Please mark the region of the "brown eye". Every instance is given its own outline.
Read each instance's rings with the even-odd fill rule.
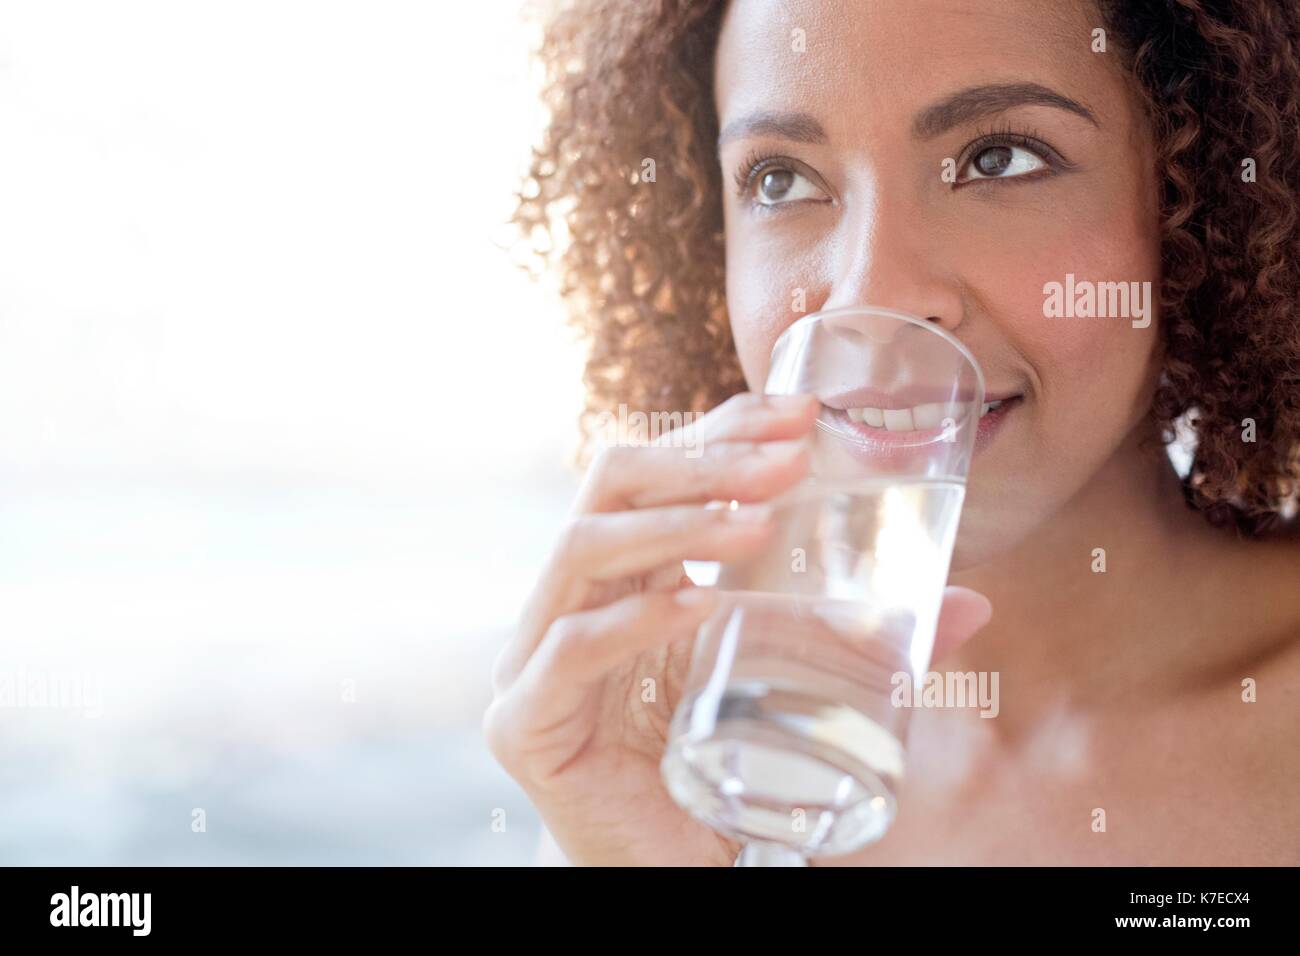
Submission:
[[[975,160],[975,164],[981,173],[988,176],[999,176],[1010,166],[1012,159],[1012,152],[1010,148],[1003,146],[999,146],[986,149],[980,152]]]
[[[804,200],[826,200],[826,194],[806,176],[792,169],[782,166],[773,165],[754,174],[750,189],[753,202],[757,205],[772,207],[785,205]]]
[[[991,145],[979,150],[967,162],[958,182],[962,183],[982,179],[1009,179],[1049,168],[1049,163],[1028,147],[1010,145]]]
[[[769,202],[779,201],[785,198],[794,183],[794,173],[786,169],[777,169],[768,172],[763,175],[759,185],[759,195],[761,200]]]

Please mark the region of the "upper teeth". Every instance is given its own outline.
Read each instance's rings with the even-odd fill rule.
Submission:
[[[848,408],[847,412],[851,420],[891,431],[927,430],[941,427],[946,419],[957,419],[965,414],[965,408],[959,403],[929,403],[901,409],[885,409],[870,407]],[[982,404],[981,417],[1003,405],[1003,399]]]

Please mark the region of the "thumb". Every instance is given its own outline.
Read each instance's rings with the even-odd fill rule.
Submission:
[[[949,585],[945,590],[937,626],[935,642],[932,657],[936,660],[969,639],[989,622],[993,611],[991,603],[983,594],[968,588]]]

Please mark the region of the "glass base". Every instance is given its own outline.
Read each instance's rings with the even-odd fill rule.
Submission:
[[[845,854],[877,841],[891,826],[896,810],[894,779],[901,766],[902,748],[893,735],[857,711],[790,688],[759,680],[729,685],[715,704],[703,692],[680,709],[661,769],[671,796],[694,816],[733,839],[777,844],[807,856]],[[691,726],[697,706],[702,719],[712,713],[717,719]]]
[[[733,865],[735,867],[807,867],[808,863],[805,857],[796,851],[780,845],[760,842],[752,842],[744,846]]]

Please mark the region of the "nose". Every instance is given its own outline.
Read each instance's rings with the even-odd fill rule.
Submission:
[[[951,333],[961,325],[963,317],[963,298],[952,258],[943,254],[942,244],[917,210],[905,208],[902,203],[881,199],[859,217],[844,217],[845,236],[833,258],[830,295],[822,308],[871,305],[905,312],[933,322]]]

